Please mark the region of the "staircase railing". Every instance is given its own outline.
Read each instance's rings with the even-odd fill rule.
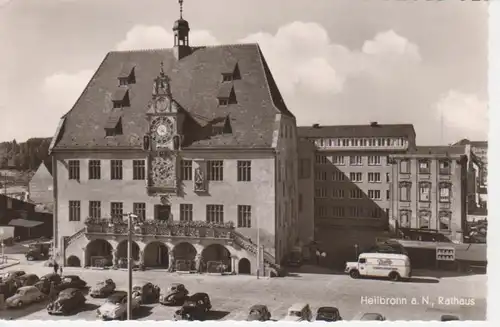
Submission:
[[[78,231],[74,234],[70,236],[65,239],[65,247],[69,246],[71,244],[78,239],[85,233],[86,229],[85,227]]]
[[[233,230],[231,234],[232,237],[236,244],[237,244],[246,250],[257,256],[257,245],[244,236],[240,233],[236,231]],[[275,263],[275,257],[271,254],[268,252],[264,250],[263,257],[264,255],[264,263],[277,270],[281,269],[280,265]]]

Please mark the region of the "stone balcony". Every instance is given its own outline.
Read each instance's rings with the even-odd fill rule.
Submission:
[[[232,239],[232,233],[234,230],[234,225],[230,222],[221,224],[202,222],[204,221],[192,221],[188,222],[172,221],[147,220],[134,224],[134,235],[146,237],[146,236],[176,238],[201,238]],[[85,221],[86,227],[85,233],[92,235],[126,235],[128,227],[126,219],[101,219],[89,218]]]

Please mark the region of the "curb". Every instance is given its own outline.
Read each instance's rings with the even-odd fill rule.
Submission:
[[[15,260],[17,261],[1,266],[0,265],[0,270],[1,270],[12,267],[13,266],[20,264],[20,261],[19,261]]]

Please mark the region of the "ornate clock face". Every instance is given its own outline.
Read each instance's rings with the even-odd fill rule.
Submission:
[[[153,159],[152,166],[152,175],[153,183],[159,186],[163,185],[170,186],[175,184],[175,169],[174,162],[171,158],[167,157],[165,158],[161,157],[157,157]]]
[[[166,125],[162,124],[161,124],[157,127],[156,131],[159,136],[163,136],[167,135],[168,131],[168,129]]]
[[[159,117],[152,121],[151,127],[152,137],[158,145],[165,145],[173,138],[175,130],[174,129],[174,124],[172,120],[166,117]]]
[[[161,97],[156,100],[155,105],[157,112],[164,112],[169,108],[170,100],[164,97]]]

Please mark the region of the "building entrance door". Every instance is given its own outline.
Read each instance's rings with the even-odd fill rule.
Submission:
[[[169,205],[155,205],[155,219],[158,220],[163,220],[165,221],[170,219],[171,213],[171,206]]]

